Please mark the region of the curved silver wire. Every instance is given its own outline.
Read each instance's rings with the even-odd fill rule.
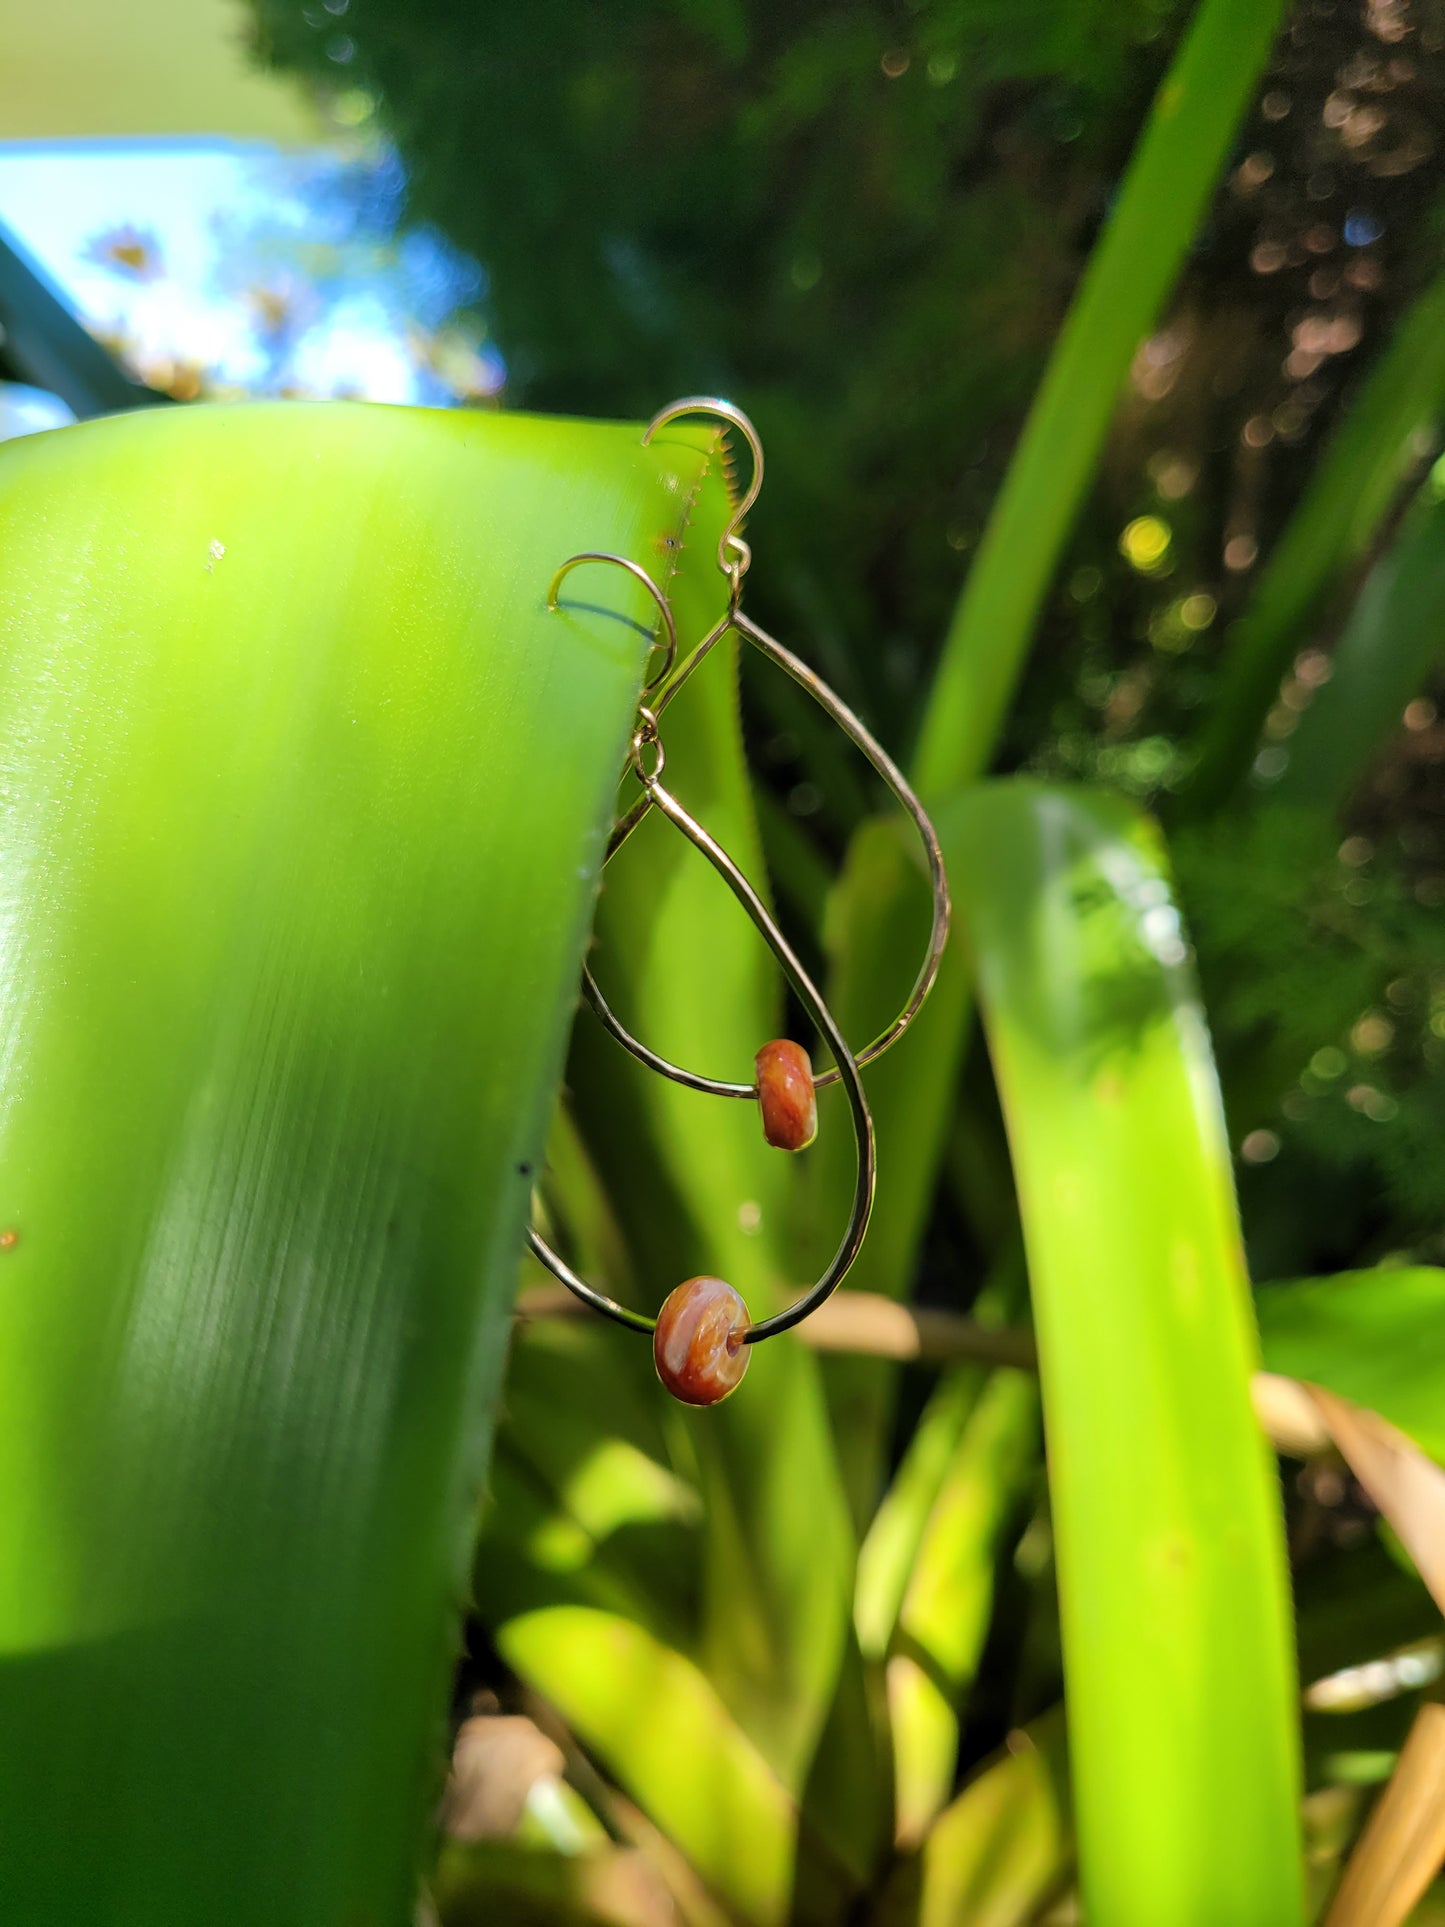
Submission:
[[[892,1023],[855,1056],[858,1067],[865,1067],[893,1046],[913,1022],[935,982],[949,930],[951,907],[945,868],[936,831],[918,796],[893,760],[853,712],[808,665],[739,610],[732,612],[729,624],[811,695],[869,761],[917,828],[926,858],[933,903],[931,926],[924,958],[908,1000]],[[756,1098],[756,1085],[714,1079],[670,1062],[631,1034],[608,1004],[589,968],[584,964],[583,993],[608,1032],[647,1067],[691,1089],[717,1097]],[[841,1081],[837,1064],[815,1076],[819,1088]]]
[[[558,609],[557,592],[564,578],[572,569],[586,562],[605,563],[621,567],[643,586],[659,610],[666,639],[663,665],[643,686],[644,697],[658,690],[671,673],[677,655],[678,641],[675,617],[668,601],[647,571],[629,558],[617,553],[588,551],[575,554],[558,567],[552,578],[547,592],[546,607],[554,612]]]
[[[730,571],[731,595],[728,610],[692,650],[673,679],[658,695],[652,708],[659,717],[715,645],[729,630],[737,613],[742,581],[740,572]],[[651,799],[645,789],[612,828],[603,858],[604,864],[616,854],[651,809]]]
[[[849,1101],[857,1152],[856,1181],[848,1224],[832,1260],[814,1285],[787,1309],[746,1328],[742,1342],[751,1344],[786,1331],[804,1320],[840,1284],[860,1250],[871,1214],[876,1178],[876,1152],[872,1120],[857,1063],[817,987],[749,881],[720,844],[653,775],[641,777],[653,803],[712,863],[770,946],[812,1020],[832,1051]],[[574,1274],[534,1229],[528,1233],[533,1255],[565,1286],[598,1311],[631,1328],[652,1331],[656,1321],[622,1307]]]
[[[650,1333],[655,1329],[657,1319],[629,1309],[590,1285],[569,1267],[546,1243],[535,1229],[529,1226],[527,1234],[529,1247],[540,1263],[578,1298],[600,1313],[632,1329]]]

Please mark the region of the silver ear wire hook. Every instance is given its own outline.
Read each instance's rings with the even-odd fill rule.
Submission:
[[[734,404],[717,397],[687,397],[670,404],[653,417],[644,430],[641,444],[646,447],[660,428],[689,415],[699,414],[714,417],[737,429],[747,442],[753,463],[753,473],[719,542],[717,557],[719,570],[739,583],[751,563],[751,549],[738,532],[760,495],[764,473],[764,457],[761,441],[751,420]],[[728,557],[730,549],[736,559],[730,564]]]
[[[729,603],[726,612],[690,651],[677,673],[659,694],[654,708],[659,716],[733,624],[740,602],[743,580],[751,563],[751,548],[737,532],[759,496],[764,472],[763,448],[755,427],[742,410],[726,400],[713,397],[689,397],[669,405],[654,416],[643,431],[642,446],[648,446],[659,428],[690,415],[712,416],[743,435],[754,463],[751,478],[719,540],[716,565],[729,583]],[[653,806],[646,789],[612,828],[604,860],[610,860]]]
[[[579,552],[561,564],[554,574],[547,592],[546,605],[549,611],[558,610],[557,592],[565,576],[576,567],[587,562],[605,563],[621,567],[642,585],[658,608],[666,641],[662,666],[643,686],[644,697],[658,690],[670,675],[676,659],[678,642],[675,618],[670,605],[653,579],[643,567],[625,556],[610,552]]]

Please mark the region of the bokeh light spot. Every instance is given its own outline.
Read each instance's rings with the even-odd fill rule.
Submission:
[[[1139,572],[1147,574],[1157,572],[1167,558],[1172,538],[1170,526],[1157,516],[1147,515],[1134,518],[1122,531],[1119,542],[1120,552],[1128,563]]]

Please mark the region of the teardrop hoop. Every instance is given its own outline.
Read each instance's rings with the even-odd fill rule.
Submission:
[[[857,1153],[853,1201],[846,1229],[829,1265],[815,1283],[790,1308],[748,1326],[741,1341],[750,1345],[787,1331],[810,1315],[832,1292],[850,1268],[864,1240],[872,1208],[876,1179],[876,1150],[872,1120],[857,1063],[823,997],[748,879],[721,845],[654,776],[640,775],[652,804],[712,863],[769,945],[808,1014],[832,1050],[848,1097]],[[595,1310],[634,1330],[654,1331],[657,1319],[631,1310],[586,1283],[556,1254],[535,1229],[530,1229],[528,1242],[535,1256],[561,1282]]]

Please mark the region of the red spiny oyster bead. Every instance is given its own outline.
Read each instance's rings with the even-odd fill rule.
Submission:
[[[799,1045],[786,1039],[770,1041],[758,1051],[755,1061],[756,1084],[765,1138],[771,1146],[790,1151],[804,1150],[817,1135],[817,1111],[814,1081],[809,1058]]]
[[[702,1407],[718,1403],[732,1392],[744,1376],[750,1358],[742,1337],[750,1322],[747,1307],[739,1294],[722,1279],[698,1276],[676,1287],[663,1304],[653,1336],[654,1361],[661,1383],[678,1401]]]

